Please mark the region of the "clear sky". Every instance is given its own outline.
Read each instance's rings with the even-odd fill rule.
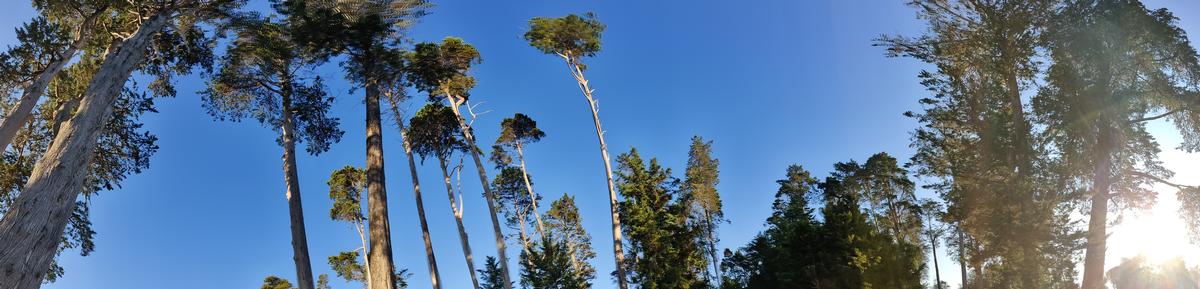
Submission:
[[[522,38],[528,18],[594,11],[606,26],[602,53],[587,61],[613,157],[636,146],[645,157],[656,157],[681,177],[690,137],[697,134],[714,142],[714,155],[721,160],[721,191],[729,224],[720,227],[721,248],[739,248],[761,230],[779,180],[789,164],[798,163],[821,176],[836,162],[864,158],[883,150],[905,160],[910,154],[909,133],[916,123],[900,114],[918,108],[916,100],[927,95],[915,76],[923,66],[910,59],[888,59],[871,41],[882,34],[916,35],[925,27],[901,1],[660,1],[541,0],[535,1],[440,1],[410,32],[415,41],[437,41],[446,36],[458,36],[479,48],[485,62],[472,71],[479,83],[472,96],[484,114],[475,125],[482,146],[496,138],[499,120],[518,112],[530,115],[548,135],[542,142],[528,146],[528,165],[540,194],[549,201],[565,193],[575,195],[596,248],[597,288],[613,288],[607,193],[590,116],[580,93],[559,59],[531,48]],[[273,131],[254,122],[217,122],[205,113],[195,92],[204,85],[198,76],[179,77],[179,97],[157,100],[159,113],[145,117],[146,127],[158,136],[160,148],[147,172],[129,178],[122,189],[102,193],[91,202],[97,249],[90,257],[70,252],[61,259],[67,276],[45,289],[119,288],[257,288],[267,274],[294,279],[281,160]],[[346,136],[326,154],[298,158],[312,263],[316,274],[331,273],[325,257],[359,246],[353,228],[330,220],[326,181],[330,172],[345,165],[364,165],[363,109],[361,90],[352,93],[335,62],[314,72],[327,80]],[[410,271],[410,288],[430,288],[406,163],[395,127],[387,126],[384,135],[395,264]],[[435,162],[421,167],[425,204],[445,288],[470,288],[450,210]],[[464,179],[466,220],[477,261],[495,253],[479,183],[469,175]],[[8,4],[0,15],[0,46],[15,42],[12,29],[34,15],[28,4]],[[1190,1],[1159,0],[1148,4],[1153,7],[1167,6],[1176,11],[1187,31],[1200,31],[1200,6]],[[942,279],[957,285],[957,264],[942,255]],[[405,105],[410,114],[423,105],[414,99]],[[335,277],[334,288],[356,288]],[[255,0],[252,7],[265,8],[265,0]],[[508,256],[518,255],[513,244]]]

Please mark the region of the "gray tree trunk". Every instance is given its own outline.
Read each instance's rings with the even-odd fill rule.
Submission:
[[[449,200],[456,222],[461,245],[472,283],[474,289],[480,289],[473,260],[473,254],[469,242],[469,237],[464,226],[461,208],[458,207],[454,194],[454,192],[450,177],[444,157],[439,156],[439,165],[442,171],[444,181]]]
[[[368,280],[372,289],[395,289],[395,278],[390,233],[390,222],[388,218],[387,198],[385,184],[383,146],[381,125],[380,90],[374,80],[368,80],[365,90],[366,116],[366,169],[368,200],[368,211],[370,238],[369,261],[372,280]]]
[[[592,114],[600,151],[604,166],[609,194],[613,248],[615,263],[615,268],[619,289],[627,289],[628,285],[625,270],[625,258],[622,246],[622,240],[621,223],[618,208],[618,202],[613,179],[611,163],[601,123],[598,114],[598,106],[594,98],[588,81],[584,76],[581,68],[576,62],[573,55],[563,55],[572,74],[585,97]]]
[[[1106,287],[1104,283],[1104,265],[1106,252],[1107,220],[1110,180],[1112,172],[1111,167],[1112,162],[1111,155],[1114,145],[1113,132],[1111,126],[1103,116],[1099,119],[1100,125],[1097,143],[1098,150],[1093,170],[1093,181],[1091,205],[1084,262],[1084,269],[1081,289],[1102,289]]]
[[[526,168],[525,159],[523,155],[523,144],[518,141],[516,147],[517,152],[524,183],[525,183],[528,193],[531,199],[532,211],[535,218],[537,227],[536,228],[540,239],[544,234],[544,225],[538,207],[538,200],[533,188]]]
[[[295,147],[295,135],[293,117],[291,110],[291,89],[289,85],[284,85],[284,92],[281,97],[282,109],[282,141],[284,149],[283,162],[283,167],[286,185],[286,196],[288,203],[293,253],[293,257],[299,289],[313,289],[314,285],[310,258],[308,248],[300,187],[298,175]]]
[[[488,180],[485,169],[482,164],[473,134],[470,127],[462,116],[458,106],[462,103],[457,101],[458,97],[449,95],[446,96],[451,103],[450,107],[454,113],[461,127],[461,132],[465,140],[477,170],[478,175],[484,192],[493,228],[499,261],[505,284],[505,289],[512,289],[508,259],[506,253],[506,244],[496,212],[495,199]]]
[[[441,280],[430,236],[430,233],[423,204],[423,200],[416,166],[411,143],[405,132],[405,128],[403,118],[395,102],[391,102],[391,108],[396,119],[397,126],[403,138],[402,142],[410,170],[410,176],[413,186],[416,206],[423,237],[424,244],[426,252],[427,266],[430,272],[431,284],[434,289],[441,289]]]
[[[25,88],[22,95],[12,109],[0,123],[0,151],[5,150],[11,143],[23,124],[29,121],[32,116],[32,112],[41,98],[49,84],[74,56],[91,38],[90,30],[100,13],[89,15],[78,26],[78,35],[70,47],[54,60],[47,64],[46,68],[38,74],[31,84]]]
[[[56,249],[83,185],[101,128],[110,116],[115,102],[122,88],[134,69],[138,67],[153,36],[163,29],[169,21],[171,11],[164,10],[144,21],[136,33],[109,52],[101,66],[91,81],[75,116],[65,123],[44,155],[35,165],[28,181],[10,209],[0,221],[0,288],[11,289],[23,289],[38,288],[56,253]]]

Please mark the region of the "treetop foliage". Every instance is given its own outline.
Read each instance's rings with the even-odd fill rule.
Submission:
[[[479,51],[459,38],[455,37],[447,37],[440,43],[424,42],[416,44],[412,51],[406,55],[409,82],[419,91],[428,93],[430,101],[439,101],[442,96],[458,99],[464,101],[470,98],[470,91],[475,85],[475,79],[467,73],[472,65],[483,63]]]
[[[450,108],[437,102],[432,102],[421,108],[410,121],[404,136],[411,142],[413,151],[424,158],[433,156],[443,161],[449,159],[454,152],[466,151],[467,146],[461,137],[461,128],[456,117]]]
[[[366,178],[364,170],[351,166],[346,166],[331,173],[330,178],[327,183],[329,186],[329,196],[333,201],[333,205],[330,213],[330,217],[335,220],[358,223],[365,220],[361,210],[362,196],[366,189]]]
[[[532,18],[529,22],[529,29],[523,37],[534,47],[547,54],[554,54],[577,61],[577,58],[593,56],[601,50],[601,35],[606,27],[596,19],[594,13],[589,12],[581,16],[573,14],[557,18],[541,17]]]

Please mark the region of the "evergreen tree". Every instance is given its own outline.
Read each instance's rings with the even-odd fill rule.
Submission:
[[[565,194],[557,200],[553,201],[546,215],[546,229],[548,233],[560,238],[566,245],[569,252],[572,269],[583,281],[591,281],[595,276],[595,268],[589,263],[596,255],[591,246],[591,237],[584,229],[579,211],[572,196]]]
[[[465,104],[471,109],[468,103],[470,91],[475,85],[475,79],[468,74],[470,67],[481,62],[480,54],[474,47],[455,37],[447,37],[440,44],[427,42],[417,44],[412,53],[408,54],[409,76],[417,90],[427,93],[431,102],[445,99],[460,128],[459,132],[475,165],[484,194],[492,223],[498,258],[505,277],[509,279],[508,261],[504,238],[497,215],[496,198],[489,183],[486,171],[482,164],[480,154],[471,125],[464,118],[459,108]]]
[[[448,162],[455,152],[460,153],[467,148],[465,143],[460,138],[459,127],[456,117],[450,109],[438,103],[430,103],[417,112],[415,116],[410,120],[410,125],[404,134],[412,142],[412,150],[423,158],[434,157],[438,160],[450,205],[455,218],[462,248],[471,279],[475,288],[479,288],[479,282],[475,275],[473,256],[469,243],[469,238],[463,222],[463,209],[456,199],[448,167]]]
[[[719,284],[721,279],[720,274],[718,252],[716,248],[719,240],[716,232],[721,222],[725,222],[720,196],[716,188],[719,181],[719,161],[712,157],[712,143],[698,136],[694,136],[690,145],[681,198],[689,205],[689,221],[701,231],[701,235],[696,241],[707,254],[707,262],[713,265],[713,271],[705,270],[705,275],[712,274],[709,279],[712,284]]]
[[[529,20],[529,29],[523,37],[534,47],[546,54],[556,55],[562,58],[569,68],[569,72],[576,81],[588,104],[591,111],[602,159],[604,164],[609,196],[615,265],[615,275],[620,289],[628,289],[625,263],[625,256],[622,246],[622,230],[617,193],[614,183],[613,171],[598,113],[599,109],[591,87],[583,73],[587,67],[581,60],[585,57],[591,57],[600,51],[600,38],[605,26],[597,20],[591,12],[582,17],[572,14],[558,18],[536,17]]]
[[[294,31],[270,18],[262,19],[241,19],[235,23],[236,39],[221,60],[221,68],[208,80],[208,88],[201,92],[205,107],[211,115],[220,120],[238,121],[249,116],[279,133],[277,141],[283,148],[283,167],[292,233],[293,259],[296,264],[297,280],[301,289],[314,288],[304,220],[296,151],[296,143],[305,141],[307,153],[317,155],[327,150],[331,144],[340,140],[343,133],[338,127],[340,120],[327,115],[334,98],[327,96],[320,77],[303,78],[303,70],[320,64],[322,59],[302,54],[298,44],[291,35]]]
[[[670,170],[659,165],[656,159],[651,159],[648,165],[634,149],[617,157],[618,169],[616,175],[617,187],[625,199],[621,202],[620,211],[625,232],[628,236],[627,248],[631,256],[625,265],[629,269],[631,282],[645,289],[664,288],[695,288],[706,285],[703,276],[707,266],[703,263],[703,249],[694,241],[702,232],[688,223],[688,205],[680,200],[679,181],[671,176]]]
[[[591,288],[591,284],[579,274],[575,270],[571,263],[571,253],[564,240],[557,238],[550,232],[541,237],[534,248],[521,254],[521,258],[527,262],[522,263],[521,282],[526,288],[539,289],[584,289]]]
[[[291,289],[295,288],[288,280],[275,276],[269,276],[264,279],[261,289]]]
[[[546,134],[537,127],[536,122],[524,114],[516,113],[513,117],[505,118],[501,123],[501,131],[493,147],[491,159],[500,172],[492,182],[496,188],[496,196],[501,203],[501,211],[508,215],[516,216],[525,252],[529,250],[529,238],[525,232],[527,220],[531,215],[535,223],[539,238],[546,233],[538,205],[541,198],[534,192],[531,180],[525,163],[524,152],[524,145],[539,141]],[[514,150],[517,157],[518,165],[513,168],[512,159],[507,150]],[[520,191],[510,184],[518,181],[524,186],[524,190]],[[505,199],[511,200],[511,212],[506,212]],[[518,206],[519,200],[526,200],[527,206]],[[514,196],[514,192],[523,193],[528,196]],[[512,216],[508,216],[510,226],[512,226]]]
[[[486,259],[484,269],[478,271],[482,277],[482,283],[480,288],[485,289],[501,289],[512,286],[510,284],[506,286],[502,271],[494,257],[488,256]]]
[[[366,219],[362,213],[362,194],[365,190],[366,179],[364,170],[349,165],[333,172],[327,182],[330,189],[329,197],[333,201],[329,216],[335,221],[348,222],[353,226],[358,234],[361,243],[361,247],[352,251],[357,256],[358,252],[362,251],[363,263],[369,268],[369,262],[366,258],[368,250],[366,238],[367,231],[365,225]],[[365,281],[370,279],[370,271],[365,271],[363,276]],[[350,279],[343,274],[338,275]],[[333,257],[329,257],[333,264]],[[347,254],[343,252],[340,256]]]

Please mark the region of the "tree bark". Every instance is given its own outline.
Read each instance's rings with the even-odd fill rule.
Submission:
[[[464,227],[461,209],[457,205],[445,158],[439,156],[439,165],[441,169],[449,200],[456,222],[462,248],[473,286],[476,289],[480,289],[473,260],[473,255],[469,243],[469,237]]]
[[[153,37],[169,23],[172,10],[164,9],[142,23],[137,32],[115,49],[110,51],[89,85],[75,116],[65,123],[44,155],[35,165],[24,188],[0,222],[0,288],[11,289],[39,288],[54,256],[85,180],[98,137],[104,124],[111,115],[115,101],[129,76],[142,62],[146,49]]]
[[[427,266],[430,272],[431,284],[434,289],[441,289],[441,281],[434,251],[433,249],[428,225],[423,204],[423,200],[417,170],[410,140],[405,134],[405,128],[402,116],[395,102],[391,102],[391,108],[395,117],[398,128],[401,133],[403,140],[402,142],[410,170],[410,177],[413,184],[414,194],[416,206],[423,237],[423,240],[426,252]]]
[[[618,280],[619,289],[627,289],[628,287],[625,271],[625,265],[622,244],[622,237],[621,226],[616,193],[613,179],[611,163],[598,114],[598,106],[594,99],[588,82],[584,76],[581,68],[575,63],[575,59],[570,55],[563,55],[566,61],[572,75],[576,80],[579,87],[585,97],[592,115],[597,136],[601,155],[604,165],[609,195],[611,219],[612,223],[613,249],[615,261],[615,265],[616,277]]]
[[[708,225],[707,231],[707,235],[709,246],[709,250],[716,283],[714,284],[721,284],[722,278],[721,272],[719,266],[719,258],[717,250],[717,241],[715,233],[716,226],[711,213],[706,210],[705,215],[706,221]]]
[[[1106,252],[1108,197],[1111,184],[1111,157],[1114,145],[1113,130],[1108,120],[1101,116],[1099,127],[1097,145],[1098,149],[1093,170],[1093,183],[1090,216],[1088,227],[1087,242],[1084,261],[1084,269],[1081,289],[1101,289],[1105,288],[1104,279],[1104,265]]]
[[[298,177],[297,162],[295,152],[295,135],[293,117],[291,109],[291,96],[292,90],[290,86],[285,84],[282,88],[281,102],[282,106],[282,143],[284,148],[283,165],[286,187],[286,196],[288,203],[293,253],[293,259],[295,266],[298,289],[313,289],[314,285],[310,258],[308,248],[300,187]],[[290,78],[285,75],[284,79]]]
[[[368,245],[366,238],[366,234],[362,220],[358,220],[360,221],[355,221],[355,227],[358,234],[360,238],[362,255],[361,256],[362,260],[364,263],[365,268],[370,268]],[[367,281],[371,279],[371,274],[370,270],[364,270],[364,274]],[[369,282],[365,284],[367,289],[372,289]]]
[[[518,141],[516,145],[516,149],[518,153],[518,157],[523,178],[523,180],[527,188],[527,191],[531,199],[532,210],[536,221],[539,238],[544,237],[544,225],[538,209],[538,200],[531,183],[526,167],[525,160],[523,154],[523,145]]]
[[[935,284],[934,289],[941,289],[940,269],[938,266],[937,249],[936,251],[937,245],[937,240],[935,236],[930,231],[929,237],[931,245],[931,254],[933,258],[935,277]]]
[[[965,259],[965,255],[964,234],[961,227],[961,222],[957,233],[958,237],[959,251],[959,259],[961,279],[960,284],[961,289],[966,287],[968,280],[967,265]]]
[[[454,113],[461,127],[461,132],[467,144],[470,153],[474,162],[485,196],[493,228],[499,261],[505,284],[505,289],[512,289],[508,259],[506,253],[506,245],[499,221],[497,216],[494,195],[489,184],[485,169],[482,164],[473,134],[470,127],[462,116],[458,106],[462,103],[457,101],[458,97],[447,94],[447,100],[451,102],[450,107]]]
[[[381,123],[380,118],[380,91],[377,83],[373,80],[368,80],[365,88],[366,118],[366,170],[368,197],[368,209],[370,240],[371,246],[369,255],[371,276],[370,284],[372,289],[395,289],[395,272],[392,260],[392,250],[390,234],[390,222],[388,216],[387,200],[384,171],[384,162]],[[367,71],[373,71],[368,66]]]
[[[102,9],[96,13],[86,16],[78,28],[78,35],[70,47],[54,60],[47,64],[46,68],[39,73],[30,85],[26,87],[16,104],[3,120],[0,120],[0,151],[5,150],[11,143],[23,124],[29,121],[32,116],[32,112],[41,98],[49,84],[74,56],[91,38],[89,31],[97,18],[102,14],[98,13],[107,9]]]

